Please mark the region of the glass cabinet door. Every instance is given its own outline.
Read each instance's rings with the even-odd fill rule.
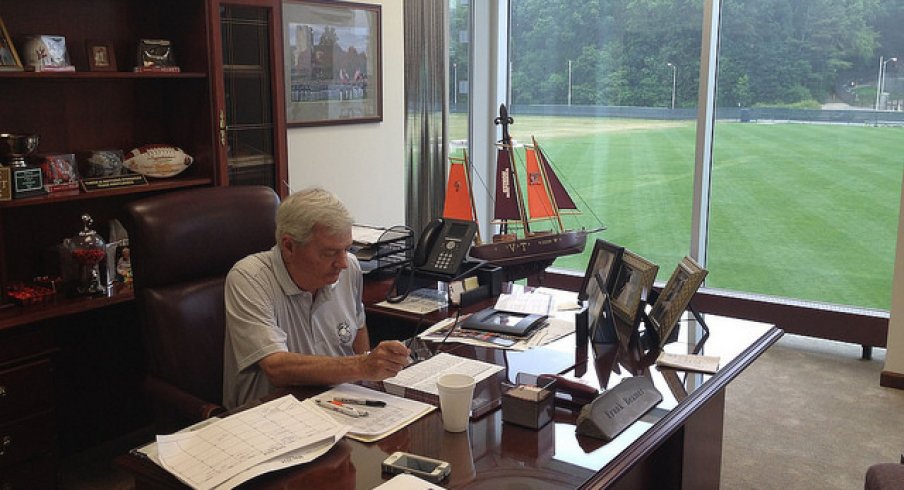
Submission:
[[[273,2],[274,6],[261,6],[259,1],[254,5],[244,5],[239,2],[219,2],[219,41],[221,53],[222,70],[217,76],[222,89],[217,91],[220,100],[217,125],[221,154],[225,155],[225,167],[219,183],[233,185],[265,185],[280,191],[286,188],[280,183],[285,181],[285,125],[280,124],[277,83],[278,74],[273,67],[281,67],[281,62],[275,59],[274,47],[280,45],[275,38],[278,28],[276,24],[278,3]]]

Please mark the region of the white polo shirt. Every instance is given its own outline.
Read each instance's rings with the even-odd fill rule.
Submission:
[[[226,330],[224,352],[223,404],[229,409],[268,394],[274,389],[256,363],[274,352],[294,352],[303,354],[333,356],[354,355],[353,345],[358,329],[365,325],[365,315],[362,301],[363,275],[357,259],[348,253],[348,268],[342,271],[337,282],[321,289],[312,305],[313,295],[298,288],[290,276],[282,259],[278,246],[274,246],[271,250],[251,255],[239,261],[228,273],[225,285]]]

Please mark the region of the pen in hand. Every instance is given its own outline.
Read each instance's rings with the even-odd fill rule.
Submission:
[[[338,412],[351,417],[360,417],[367,416],[368,412],[364,410],[360,410],[353,407],[346,406],[341,402],[335,400],[331,401],[315,400],[315,403],[319,406],[326,409]]]
[[[386,402],[378,400],[370,400],[353,398],[343,397],[334,397],[333,401],[336,401],[345,404],[351,404],[368,406],[375,407],[386,407]]]

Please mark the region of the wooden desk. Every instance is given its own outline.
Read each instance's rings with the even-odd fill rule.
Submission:
[[[503,365],[510,381],[520,372],[543,373],[564,371],[580,380],[601,387],[613,386],[632,373],[649,374],[664,398],[658,406],[608,444],[575,434],[576,413],[557,408],[555,421],[536,431],[502,423],[500,409],[472,422],[468,433],[455,434],[444,432],[439,412],[434,412],[380,442],[367,444],[345,439],[319,460],[250,481],[250,488],[373,488],[391,477],[381,473],[380,462],[397,449],[449,461],[453,472],[442,485],[449,488],[502,488],[525,485],[530,488],[719,488],[725,387],[784,333],[775,326],[720,317],[706,316],[711,332],[702,354],[721,356],[721,369],[714,375],[678,373],[680,389],[674,394],[660,370],[638,365],[628,355],[609,348],[590,349],[589,361],[574,366],[576,345],[573,334],[544,347],[521,353],[463,346],[451,347],[452,352]],[[117,457],[117,465],[135,475],[137,488],[184,488],[177,480],[153,463],[132,455]],[[693,322],[681,325],[679,341],[668,346],[669,351],[688,352],[693,346]],[[293,389],[297,397],[311,397],[317,390]]]

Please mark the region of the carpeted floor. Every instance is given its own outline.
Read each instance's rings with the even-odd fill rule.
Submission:
[[[904,391],[879,386],[879,377],[884,366],[885,349],[874,349],[873,360],[860,360],[860,346],[790,335],[786,335],[734,381],[727,388],[721,487],[727,489],[863,489],[865,472],[870,465],[879,462],[898,462],[904,447]]]

